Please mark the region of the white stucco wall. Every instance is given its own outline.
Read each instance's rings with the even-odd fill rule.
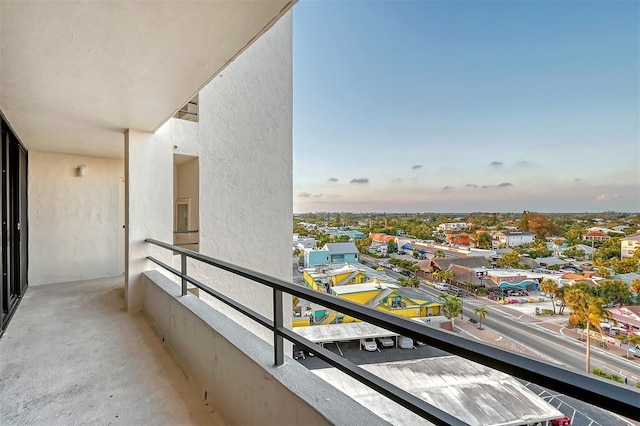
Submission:
[[[292,16],[290,11],[203,89],[199,96],[199,124],[172,119],[168,124],[172,127],[174,153],[199,156],[200,168],[200,252],[207,255],[290,281],[292,277],[291,255],[292,181]],[[190,271],[197,272],[202,279],[227,295],[267,316],[272,316],[272,291],[262,286],[217,270],[190,265]],[[235,319],[254,329],[259,328],[249,320],[236,314]]]
[[[142,284],[141,273],[156,266],[146,258],[150,255],[166,263],[171,264],[171,252],[145,242],[148,237],[171,244],[173,237],[173,157],[170,128],[164,126],[155,133],[151,133],[128,129],[124,136],[125,158],[125,173],[127,188],[125,203],[126,243],[125,300],[129,312],[139,312],[142,308]]]
[[[37,285],[117,275],[123,272],[121,258],[124,254],[122,244],[122,225],[119,213],[123,199],[122,182],[124,175],[123,160],[47,153],[30,151],[28,173],[29,231],[29,268],[28,277],[30,285]],[[85,177],[78,177],[75,170],[78,165],[85,165],[89,168]]]

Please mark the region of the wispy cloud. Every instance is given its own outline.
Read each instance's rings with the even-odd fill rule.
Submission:
[[[618,194],[604,193],[596,197],[596,201],[608,201],[618,198]]]
[[[331,177],[327,180],[330,182],[338,182],[338,178],[332,177]]]
[[[401,183],[402,181],[402,179],[400,178],[395,178],[390,181],[393,183]]]
[[[453,189],[453,187],[451,186],[446,186],[442,188],[442,190],[447,191]]]
[[[467,184],[466,183],[465,188],[478,188],[478,185],[474,184]]]
[[[490,166],[495,167],[499,167],[503,166],[503,162],[499,161],[494,161],[490,163]]]
[[[412,170],[416,170],[421,168],[424,166],[420,165],[413,165],[412,168]]]
[[[355,178],[351,180],[350,183],[355,184],[365,184],[369,183],[369,178]]]
[[[314,194],[306,192],[302,192],[298,194],[298,197],[304,198],[308,198],[312,197],[317,198],[322,197],[323,194],[322,193]]]
[[[505,182],[495,185],[483,185],[482,187],[483,189],[492,188],[505,188],[513,186],[513,184],[509,182]]]
[[[518,162],[517,165],[522,167],[525,166],[529,166],[533,164],[532,162],[526,160],[522,160]]]

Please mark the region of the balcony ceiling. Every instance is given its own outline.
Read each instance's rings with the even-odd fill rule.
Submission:
[[[28,150],[121,158],[123,154],[123,133],[127,128],[153,132],[170,117],[258,36],[272,25],[294,2],[287,0],[262,1],[136,2],[29,2],[0,0],[0,108]]]

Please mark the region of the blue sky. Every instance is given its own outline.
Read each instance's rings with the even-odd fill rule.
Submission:
[[[523,211],[562,212],[640,211],[640,1],[304,1],[294,6],[294,212],[322,211],[451,212],[519,212]]]

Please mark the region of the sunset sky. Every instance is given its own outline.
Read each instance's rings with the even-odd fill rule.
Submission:
[[[519,212],[523,211],[562,212],[640,211],[640,3],[636,1],[447,1],[327,2],[301,0],[294,9],[294,212],[322,211],[385,212]]]

